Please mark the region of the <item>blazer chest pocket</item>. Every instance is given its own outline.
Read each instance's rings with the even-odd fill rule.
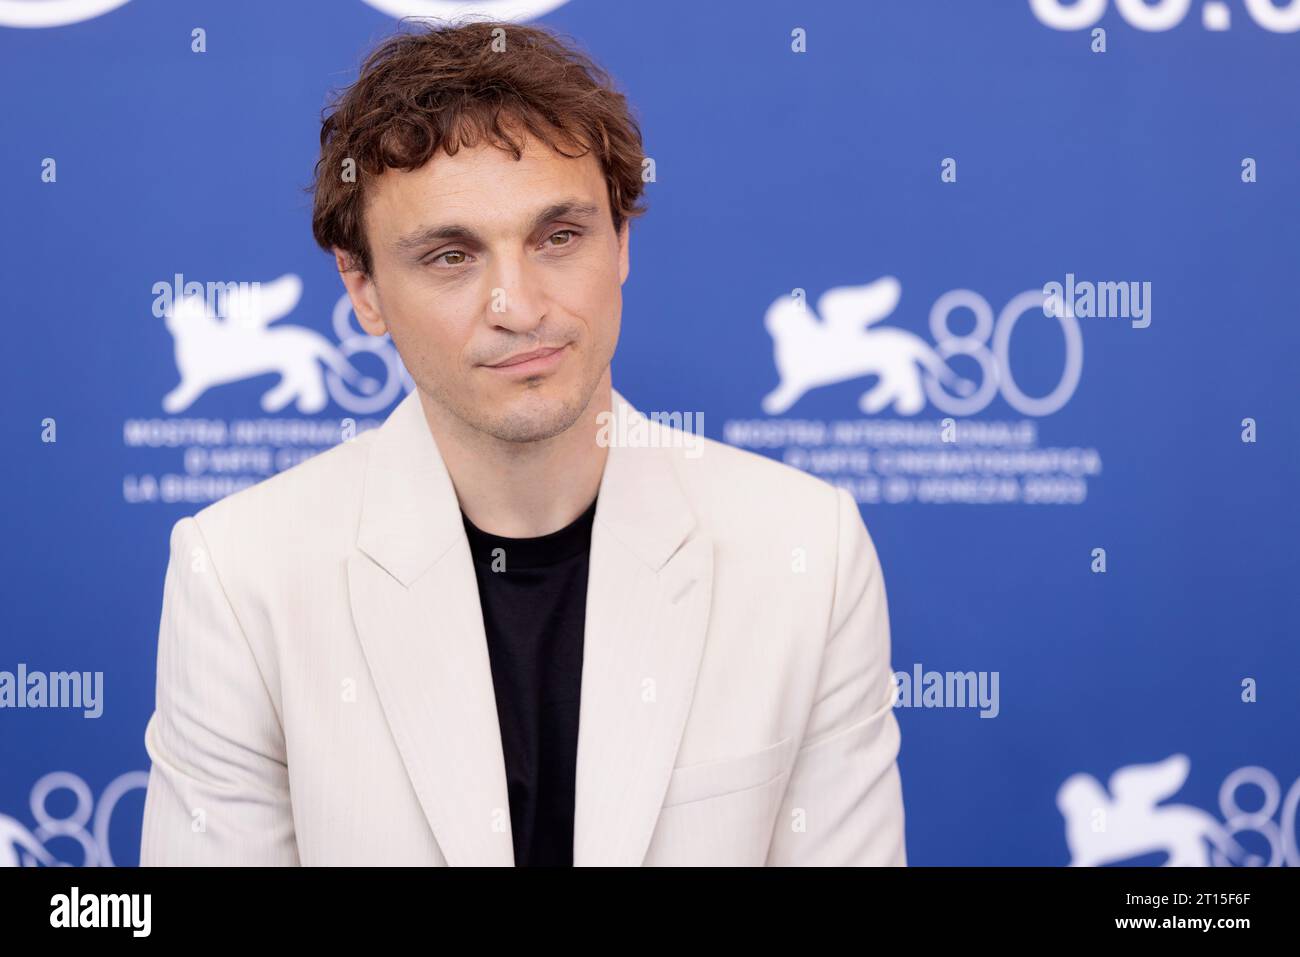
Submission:
[[[784,772],[793,746],[793,737],[787,737],[779,742],[742,756],[682,766],[673,770],[662,807],[667,808],[754,788],[769,783]]]

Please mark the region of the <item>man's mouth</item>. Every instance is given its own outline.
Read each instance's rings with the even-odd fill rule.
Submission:
[[[509,373],[531,373],[550,369],[562,360],[567,344],[558,347],[542,348],[520,353],[494,364],[484,366],[487,368]]]

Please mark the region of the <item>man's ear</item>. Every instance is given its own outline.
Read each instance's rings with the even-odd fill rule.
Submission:
[[[377,289],[372,278],[364,273],[349,254],[335,247],[333,251],[336,259],[336,264],[349,296],[358,322],[364,331],[374,336],[383,336],[388,330],[380,309]]]
[[[619,232],[620,260],[620,284],[625,283],[630,271],[629,245],[630,241],[630,219],[625,219]]]

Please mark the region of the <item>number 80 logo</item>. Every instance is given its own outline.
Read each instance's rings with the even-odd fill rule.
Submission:
[[[1031,11],[1044,25],[1059,30],[1085,30],[1097,23],[1106,11],[1109,0],[1030,0]],[[1193,0],[1115,0],[1116,9],[1133,28],[1154,32],[1169,30],[1179,25],[1189,12]],[[1274,0],[1244,0],[1245,9],[1258,26],[1271,32],[1288,33],[1300,30],[1300,0],[1288,0],[1279,6]],[[1212,29],[1227,29],[1226,4],[1212,0],[1206,3],[1205,23]],[[1209,8],[1222,9],[1224,18],[1219,26],[1210,26],[1212,19]]]
[[[1081,376],[1083,357],[1083,341],[1077,318],[1067,309],[1057,316],[1065,341],[1065,362],[1059,382],[1050,393],[1041,397],[1028,396],[1016,383],[1010,367],[1010,342],[1015,325],[1024,314],[1032,309],[1042,313],[1046,296],[1040,289],[1022,292],[1011,299],[994,321],[992,308],[985,298],[973,290],[957,289],[941,295],[930,311],[929,324],[938,355],[945,360],[957,355],[970,356],[981,366],[981,383],[972,395],[962,398],[948,393],[934,376],[925,376],[924,385],[929,400],[938,408],[954,416],[969,416],[983,411],[999,391],[1007,403],[1023,415],[1046,416],[1061,409],[1074,394]],[[975,326],[968,335],[955,335],[949,327],[949,317],[957,309],[967,309],[975,316]]]

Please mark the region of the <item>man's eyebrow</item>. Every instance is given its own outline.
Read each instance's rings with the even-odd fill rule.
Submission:
[[[465,225],[452,223],[421,228],[395,241],[393,245],[399,251],[409,251],[421,249],[435,242],[457,240],[472,244],[484,245],[483,240],[473,229]],[[566,200],[546,206],[534,216],[529,228],[530,233],[549,222],[557,219],[595,217],[599,212],[599,206],[575,200]]]

